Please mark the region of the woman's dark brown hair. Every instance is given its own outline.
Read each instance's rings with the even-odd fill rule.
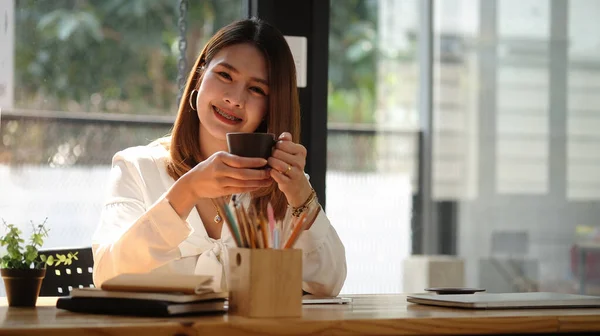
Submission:
[[[200,54],[190,72],[179,106],[177,117],[174,124],[169,147],[170,159],[167,165],[167,170],[170,176],[176,180],[206,158],[201,157],[199,138],[199,121],[197,113],[190,108],[189,100],[192,90],[198,89],[202,80],[204,70],[218,52],[225,48],[233,45],[246,43],[254,45],[263,55],[267,63],[269,88],[268,105],[264,121],[259,126],[255,132],[268,132],[278,135],[286,131],[291,133],[295,142],[300,140],[300,109],[296,83],[295,63],[288,45],[283,35],[274,27],[259,19],[253,18],[234,22],[220,29],[208,42]],[[284,195],[274,182],[271,187],[262,189],[252,193],[253,202],[257,209],[265,209],[268,202],[272,203],[276,218],[281,219],[285,214],[287,203]]]

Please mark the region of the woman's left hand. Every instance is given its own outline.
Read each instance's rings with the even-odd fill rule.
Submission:
[[[292,141],[291,133],[285,132],[280,135],[274,149],[272,155],[268,160],[268,165],[272,168],[270,174],[273,179],[277,183],[279,188],[285,195],[289,204],[293,207],[297,207],[303,204],[310,195],[312,190],[304,171],[306,160],[307,151],[305,147]]]

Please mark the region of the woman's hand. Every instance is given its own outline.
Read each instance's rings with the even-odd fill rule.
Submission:
[[[266,166],[267,160],[260,158],[249,158],[237,156],[226,152],[217,152],[196,166],[178,179],[165,196],[167,200],[181,219],[185,220],[200,198],[215,198],[233,194],[251,192],[260,188],[269,186],[273,182],[267,169],[254,169]]]
[[[252,158],[242,157],[221,151],[216,153],[197,165],[182,177],[187,181],[196,198],[214,198],[234,194],[251,192],[263,187],[268,187],[272,182],[269,173],[266,169],[255,169],[263,167],[268,163],[264,158]]]
[[[297,207],[303,204],[310,195],[312,190],[304,171],[306,160],[307,151],[305,147],[292,141],[291,133],[285,132],[280,135],[271,157],[268,159],[268,163],[271,168],[270,173],[272,178],[277,183],[280,190],[285,194],[288,204],[293,207]]]

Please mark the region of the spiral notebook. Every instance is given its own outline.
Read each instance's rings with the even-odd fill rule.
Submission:
[[[440,295],[432,294],[423,294],[407,295],[407,302],[427,305],[451,307],[475,309],[509,309],[532,308],[589,308],[600,307],[600,297],[596,296],[592,296],[560,293],[542,292],[529,292],[525,293],[495,293],[461,294]]]

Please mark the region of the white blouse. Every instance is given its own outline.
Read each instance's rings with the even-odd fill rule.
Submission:
[[[215,290],[227,290],[228,248],[237,246],[227,226],[223,225],[221,239],[213,239],[208,236],[197,210],[193,208],[186,221],[182,220],[165,198],[166,193],[175,181],[166,171],[167,150],[159,143],[146,146],[132,147],[116,153],[112,163],[107,200],[102,210],[100,222],[92,240],[94,259],[93,277],[95,285],[99,288],[103,281],[122,273],[139,273],[152,272],[163,273],[202,274],[214,276]],[[325,213],[321,211],[311,228],[304,231],[294,246],[303,250],[303,290],[316,295],[338,295],[344,283],[347,271],[344,247]]]

